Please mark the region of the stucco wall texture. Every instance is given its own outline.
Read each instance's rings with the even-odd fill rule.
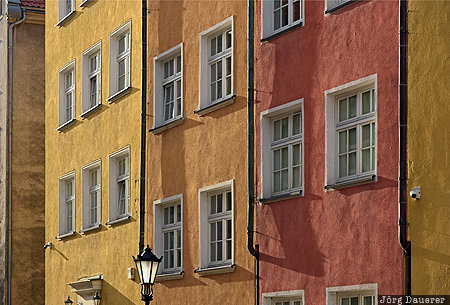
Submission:
[[[398,203],[397,195],[398,155],[398,3],[394,1],[357,2],[331,14],[324,15],[324,1],[305,1],[305,25],[265,43],[259,43],[261,23],[260,13],[256,14],[256,112],[257,182],[261,182],[260,145],[260,112],[304,97],[304,196],[263,205],[257,209],[257,240],[260,245],[261,293],[268,292],[305,289],[305,304],[326,304],[326,287],[376,283],[380,294],[402,294],[404,290],[402,250],[398,242]],[[377,112],[377,182],[326,192],[324,188],[325,174],[325,108],[324,91],[373,74],[377,74]],[[257,12],[261,10],[261,1],[257,1]]]
[[[410,199],[408,205],[409,237],[412,243],[412,294],[447,294],[450,290],[450,235],[450,193],[448,185],[450,178],[450,108],[448,108],[450,75],[450,1],[409,1],[408,28],[408,183],[409,191],[414,187],[421,186],[421,200]]]
[[[156,284],[154,304],[254,304],[254,260],[246,248],[247,196],[247,113],[246,106],[247,32],[247,1],[187,1],[149,1],[149,116],[148,127],[153,128],[153,103],[153,86],[153,57],[183,42],[183,83],[184,122],[157,135],[150,133],[148,139],[148,228],[147,240],[153,240],[153,201],[183,193],[183,263],[184,275],[182,279],[165,281]],[[227,181],[234,179],[234,253],[236,269],[231,273],[201,276],[193,272],[199,265],[199,188]],[[233,15],[234,29],[233,61],[234,65],[234,90],[236,97],[234,103],[200,117],[193,112],[198,109],[199,93],[199,34]]]
[[[67,283],[76,281],[81,277],[103,274],[103,284],[101,292],[102,304],[123,305],[140,303],[140,286],[137,281],[127,279],[127,268],[134,266],[132,255],[137,255],[138,249],[139,207],[140,123],[141,42],[140,19],[140,1],[93,1],[80,9],[81,0],[76,0],[76,13],[61,26],[54,26],[58,21],[58,1],[47,1],[46,8],[46,242],[53,242],[53,247],[45,251],[46,259],[45,304],[61,304],[70,293],[72,300],[76,300],[76,294],[71,292]],[[101,229],[82,235],[78,233],[72,237],[61,240],[54,239],[58,234],[58,181],[60,176],[75,170],[75,205],[76,231],[80,230],[82,223],[82,178],[82,167],[96,160],[101,160]],[[108,220],[109,164],[109,155],[129,145],[130,150],[130,203],[131,221],[112,226],[105,225]],[[110,34],[131,19],[131,92],[110,104],[106,100],[109,95],[109,62]],[[80,117],[81,111],[82,53],[101,40],[101,86],[102,107],[84,119]],[[56,131],[58,124],[58,71],[73,59],[76,59],[76,102],[76,123],[60,132]]]
[[[12,160],[12,217],[11,304],[44,304],[44,255],[42,248],[44,241],[44,212],[45,192],[44,188],[45,172],[45,151],[44,142],[45,126],[44,37],[44,25],[24,23],[15,28],[14,34],[13,77]]]

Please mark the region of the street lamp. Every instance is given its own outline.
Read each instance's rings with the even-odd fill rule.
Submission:
[[[70,298],[70,294],[67,299],[67,300],[64,301],[65,305],[69,304],[73,304],[73,302]]]
[[[96,291],[95,295],[93,297],[94,305],[100,305],[101,299],[101,298],[98,293],[98,291]]]
[[[138,273],[141,286],[142,301],[144,301],[146,305],[149,305],[153,298],[153,287],[159,264],[163,258],[157,258],[155,254],[151,252],[148,244],[146,248],[142,254],[138,254],[136,258],[133,256],[136,266]]]

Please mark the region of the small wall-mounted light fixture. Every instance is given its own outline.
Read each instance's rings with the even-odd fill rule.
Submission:
[[[68,304],[70,305],[74,303],[73,302],[70,298],[70,294],[67,299],[67,300],[64,301],[65,305],[69,305]]]
[[[94,305],[100,305],[101,299],[101,298],[98,293],[98,291],[96,291],[95,295],[93,297]]]
[[[128,269],[127,275],[128,279],[134,280],[135,276],[135,268],[131,268],[133,267],[129,268]]]

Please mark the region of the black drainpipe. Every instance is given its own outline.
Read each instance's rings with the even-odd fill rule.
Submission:
[[[407,220],[407,148],[407,33],[407,0],[399,0],[399,28],[400,26],[399,39],[399,241],[405,253],[406,258],[405,263],[405,277],[406,285],[405,289],[406,295],[410,296],[412,292],[411,289],[411,242],[407,238],[408,225]]]
[[[255,202],[254,187],[254,0],[248,0],[248,92],[247,96],[248,100],[247,104],[248,112],[248,195],[249,203],[248,207],[247,248],[251,255],[255,257],[255,304],[259,305],[259,252],[258,245],[254,246],[254,206]]]
[[[142,0],[142,22],[141,26],[142,38],[142,73],[141,78],[142,82],[141,85],[141,151],[140,174],[140,220],[139,243],[139,253],[143,253],[144,247],[145,221],[145,192],[146,148],[146,114],[147,92],[147,19],[147,0]]]

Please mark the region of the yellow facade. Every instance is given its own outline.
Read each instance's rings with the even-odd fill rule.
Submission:
[[[448,183],[450,179],[450,109],[449,104],[450,62],[448,54],[450,53],[450,24],[449,19],[450,1],[409,1],[408,29],[409,33],[408,40],[408,178],[409,191],[414,187],[421,187],[421,198],[417,200],[409,198],[408,207],[409,235],[412,245],[412,294],[448,294],[450,287],[450,193]]]
[[[83,278],[102,275],[103,279],[101,292],[102,304],[140,304],[140,286],[137,280],[127,279],[127,268],[134,266],[132,256],[138,253],[139,213],[140,139],[141,83],[141,1],[103,0],[82,2],[75,0],[75,11],[64,22],[56,25],[60,20],[59,6],[65,1],[46,1],[46,56],[46,125],[46,211],[45,215],[46,227],[46,243],[50,241],[53,245],[45,250],[46,277],[45,284],[45,304],[62,304],[69,294],[76,305],[78,295],[66,284],[75,282]],[[131,22],[130,73],[130,89],[121,97],[111,102],[106,100],[114,93],[109,87],[110,73],[110,62],[115,60],[110,54],[111,40],[110,34],[127,22]],[[110,154],[129,146],[130,220],[114,225],[108,225],[110,209],[117,203],[109,200],[111,183],[117,183],[110,176],[111,165]],[[82,234],[82,205],[87,203],[82,198],[82,167],[96,160],[101,160],[101,225],[99,229]],[[88,115],[82,117],[82,81],[83,75],[82,53],[101,41],[101,106]],[[54,239],[59,233],[59,208],[60,177],[72,171],[75,176],[75,208],[74,212],[76,233],[69,237]],[[59,78],[59,70],[75,59],[75,121],[59,131],[59,99],[61,82]],[[90,300],[82,304],[92,304]]]
[[[149,87],[148,128],[157,128],[148,135],[148,227],[147,240],[152,241],[162,237],[162,230],[158,227],[159,207],[168,198],[182,198],[182,276],[180,271],[173,277],[164,275],[156,280],[154,304],[255,304],[254,259],[249,253],[246,246],[247,238],[246,232],[248,199],[247,186],[247,1],[149,1]],[[221,183],[233,189],[233,210],[231,216],[233,220],[233,255],[234,271],[225,267],[225,273],[212,272],[208,275],[197,270],[208,270],[206,247],[200,246],[209,242],[206,225],[202,229],[200,223],[206,218],[207,205],[199,197],[207,197]],[[201,88],[207,81],[209,70],[205,68],[202,76],[199,70],[201,58],[200,49],[227,27],[232,30],[233,86],[234,99],[224,101],[220,108],[205,114],[194,112],[209,105],[201,97]],[[163,117],[164,85],[154,74],[162,74],[164,63],[177,56],[172,54],[178,54],[182,60],[182,110],[175,123],[165,126]],[[170,256],[157,247],[158,243],[154,242],[156,254],[165,254],[164,260],[170,260]],[[203,57],[208,52],[204,48]]]

